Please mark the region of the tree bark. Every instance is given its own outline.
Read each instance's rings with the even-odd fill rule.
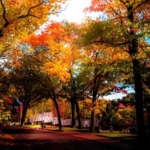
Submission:
[[[77,99],[75,100],[76,108],[77,115],[78,123],[78,128],[81,129],[82,127],[81,119],[79,106],[78,103]]]
[[[143,87],[142,83],[141,68],[140,63],[137,57],[136,56],[138,53],[138,40],[136,38],[132,38],[134,39],[130,40],[129,48],[129,52],[132,59],[133,71],[134,84],[135,90],[135,95],[136,105],[135,103],[136,109],[136,114],[137,128],[138,144],[138,148],[141,149],[145,149],[145,143],[146,139],[145,134],[144,115],[143,106]],[[133,28],[132,23],[134,23],[134,15],[133,8],[132,4],[127,6],[128,14],[128,18],[131,23],[130,29],[129,33],[130,37],[136,37],[136,32],[135,34],[134,27]]]
[[[29,99],[25,101],[27,102],[23,104],[22,113],[21,119],[20,122],[20,126],[23,126],[25,121],[26,114],[28,109],[30,100]]]
[[[75,125],[75,104],[72,96],[71,101],[71,105],[72,117],[72,122],[71,126],[74,127]]]
[[[60,132],[62,130],[62,126],[61,117],[58,105],[56,98],[53,98],[53,100],[56,110],[58,118],[59,128]]]
[[[135,98],[136,102],[135,107],[136,105],[136,115],[137,127],[138,143],[141,143],[140,148],[141,149],[143,149],[145,146],[145,140],[146,140],[144,120],[143,102],[143,95],[142,80],[140,68],[140,64],[138,60],[134,58],[132,59],[133,69],[134,80],[135,92]]]
[[[97,78],[98,80],[97,76],[98,78],[97,73],[98,72],[97,68],[95,68],[95,72],[93,73],[95,73],[93,83],[92,92],[93,90],[92,97],[92,108],[94,108],[96,100],[96,98],[99,86],[97,86],[98,83]],[[90,132],[94,132],[95,128],[95,113],[93,109],[92,110],[91,115],[91,119]]]

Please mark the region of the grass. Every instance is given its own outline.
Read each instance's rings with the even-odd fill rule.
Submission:
[[[41,128],[41,125],[39,124],[35,125],[24,125],[24,127],[32,128],[33,129]]]
[[[122,131],[111,131],[113,132],[107,131],[102,131],[98,134],[109,137],[122,137],[133,136],[133,134],[121,132]],[[135,135],[134,134],[134,136],[135,136]]]
[[[137,135],[135,134],[126,133],[119,131],[111,131],[113,132],[106,131],[102,131],[98,134],[105,137],[114,138],[118,139],[117,138],[119,139],[126,140],[130,140],[135,139]]]

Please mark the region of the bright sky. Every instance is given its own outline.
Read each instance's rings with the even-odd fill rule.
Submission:
[[[62,9],[64,9],[64,11],[63,11],[56,16],[57,15],[52,16],[51,14],[49,20],[52,21],[63,21],[63,20],[65,21],[77,23],[81,23],[83,20],[84,22],[84,20],[86,16],[85,17],[85,12],[83,12],[84,8],[89,6],[91,1],[92,0],[68,0],[68,1]],[[47,23],[42,26],[40,28],[37,32],[38,35],[45,27]]]
[[[82,22],[85,18],[85,13],[83,12],[84,8],[90,5],[90,1],[92,0],[68,0],[67,4],[65,5],[66,7],[65,11],[61,12],[58,17],[54,17],[50,19],[53,19],[57,21],[66,20],[70,22],[74,22],[78,23]]]

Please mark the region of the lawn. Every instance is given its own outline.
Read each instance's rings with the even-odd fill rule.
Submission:
[[[99,135],[111,138],[117,138],[125,140],[128,140],[135,139],[137,135],[135,134],[125,133],[121,131],[111,131],[113,132],[107,131],[101,131],[99,134]]]

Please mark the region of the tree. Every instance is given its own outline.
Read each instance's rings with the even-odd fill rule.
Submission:
[[[10,84],[14,86],[15,90],[15,91],[12,96],[14,99],[18,98],[23,104],[23,109],[21,119],[21,125],[23,125],[25,120],[26,114],[29,107],[30,109],[32,102],[36,103],[40,102],[43,98],[47,98],[48,97],[43,86],[41,86],[35,76],[35,75],[39,75],[39,63],[33,58],[31,56],[25,55],[26,56],[22,57],[20,61],[21,65],[20,67],[14,67],[9,73],[9,77],[8,79]]]
[[[145,143],[145,129],[144,125],[143,106],[143,90],[141,70],[141,64],[140,60],[144,53],[144,49],[143,48],[142,43],[144,43],[145,37],[149,36],[148,31],[149,33],[149,18],[150,12],[149,14],[150,1],[148,0],[101,0],[103,1],[95,0],[91,0],[91,6],[87,9],[90,11],[101,12],[99,11],[103,12],[106,17],[106,20],[100,21],[97,20],[90,32],[94,32],[93,36],[88,39],[90,39],[90,43],[102,43],[111,46],[120,48],[120,50],[125,51],[129,54],[132,65],[133,70],[134,86],[135,90],[136,108],[137,126],[139,143],[143,143],[139,146],[141,147],[145,147],[144,141]]]
[[[113,90],[112,87],[116,82],[120,82],[124,79],[121,79],[120,75],[121,75],[120,70],[122,69],[123,71],[123,68],[117,66],[121,66],[124,62],[124,57],[127,58],[127,56],[125,54],[121,55],[120,52],[117,52],[116,56],[114,58],[113,53],[114,49],[112,47],[108,47],[102,44],[100,44],[92,43],[92,44],[82,48],[82,52],[84,52],[84,57],[82,61],[83,61],[81,67],[82,65],[82,70],[85,70],[78,76],[83,76],[87,88],[86,91],[87,92],[89,97],[92,97],[92,104],[93,106],[91,114],[91,122],[90,131],[93,132],[94,132],[95,124],[96,120],[95,122],[96,117],[95,114],[95,110],[94,110],[96,102],[99,97],[104,95],[110,93],[111,90]],[[86,45],[86,42],[90,42],[89,41],[83,38],[80,39],[85,43],[81,43]],[[86,26],[83,26],[83,29],[81,26],[81,31],[85,32],[84,27]],[[90,39],[92,35],[96,34],[98,33],[96,33],[91,33],[89,36]]]
[[[3,95],[0,100],[0,124],[8,123],[10,121],[11,117],[11,108],[13,101],[11,98],[5,95]]]
[[[19,57],[22,57],[22,53],[20,49],[20,47],[22,47],[20,39],[27,38],[29,34],[33,33],[41,27],[47,21],[49,16],[52,14],[58,13],[60,11],[62,4],[67,0],[55,0],[51,1],[47,0],[23,0],[25,1],[17,0],[0,0],[0,21],[1,19],[0,28],[0,59],[7,64],[8,64],[8,60],[10,63],[8,68],[10,69],[17,66],[18,68],[21,64],[17,61]],[[24,46],[23,49],[24,51]]]
[[[61,121],[61,117],[58,104],[57,102],[61,92],[62,86],[63,84],[69,80],[70,76],[68,72],[70,63],[70,59],[67,58],[68,54],[70,54],[70,49],[66,46],[65,45],[68,38],[70,38],[66,33],[62,24],[57,22],[52,22],[42,33],[38,35],[32,34],[30,36],[24,43],[27,42],[31,49],[30,55],[34,56],[34,57],[40,64],[40,68],[39,72],[45,75],[42,76],[36,75],[36,78],[39,82],[44,88],[48,95],[53,101],[56,108],[57,114],[58,116],[59,128],[61,131],[62,126]]]
[[[122,129],[125,128],[123,129],[128,129],[130,126],[131,128],[135,126],[136,120],[135,111],[135,107],[133,106],[127,106],[123,108],[118,108],[118,110],[116,114],[116,121],[115,123],[116,129],[117,127]]]
[[[40,28],[48,19],[48,17],[52,14],[58,13],[60,10],[62,5],[60,5],[66,1],[67,0],[55,0],[51,1],[47,0],[23,0],[25,1],[17,0],[0,0],[0,21],[1,19],[0,28],[0,55],[1,59],[4,58],[7,60],[14,54],[16,54],[12,56],[15,57],[16,56],[18,51],[14,51],[20,46],[20,40],[22,37],[25,38],[30,34],[34,32]]]
[[[55,0],[51,1],[47,0],[27,0],[23,1],[19,0],[0,0],[0,10],[1,18],[0,33],[1,37],[4,36],[6,35],[4,34],[8,34],[10,35],[12,33],[18,32],[18,31],[13,29],[18,29],[19,31],[20,32],[23,28],[26,29],[27,29],[28,26],[28,31],[30,30],[34,31],[38,29],[42,24],[46,22],[49,14],[54,14],[60,10],[61,6],[61,4],[65,2],[65,0],[61,0],[59,1]],[[5,31],[9,31],[8,33]]]

